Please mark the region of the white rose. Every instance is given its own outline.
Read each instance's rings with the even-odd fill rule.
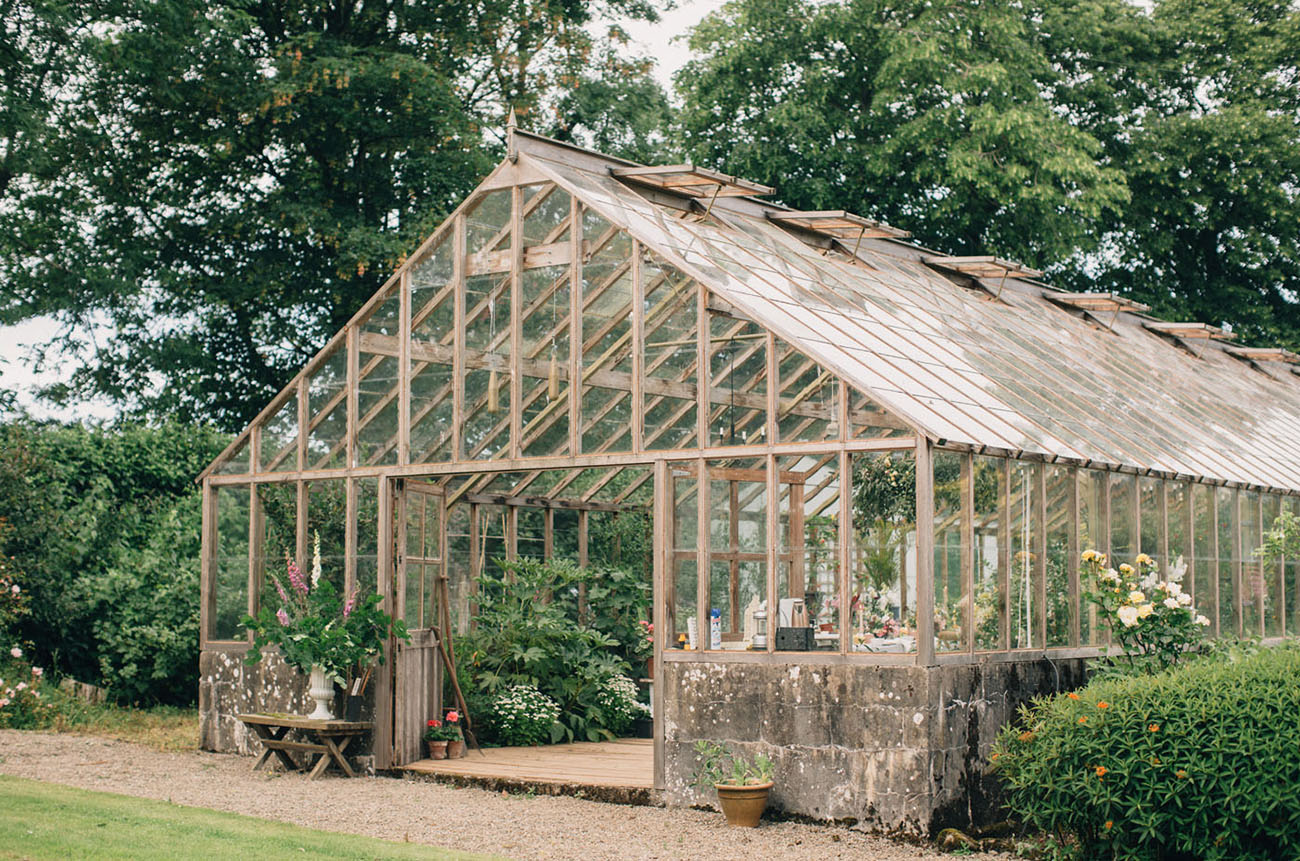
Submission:
[[[1194,621],[1199,625],[1208,627],[1210,624],[1210,620],[1203,615],[1198,615]]]
[[[1168,591],[1170,595],[1176,598],[1180,595],[1183,594],[1181,584],[1171,581],[1166,584],[1166,591]]]
[[[10,651],[11,656],[16,659],[22,657],[22,650],[17,646],[13,646]]]
[[[1178,609],[1180,606],[1179,602],[1175,597],[1170,597],[1165,599],[1162,603],[1168,608],[1173,609]]]
[[[1131,627],[1137,624],[1138,616],[1138,612],[1136,608],[1132,606],[1123,606],[1116,612],[1121,622],[1127,627]]]
[[[1191,596],[1185,592],[1181,593],[1177,596],[1178,603],[1183,606],[1188,606],[1191,604],[1192,600]]]
[[[1140,604],[1145,601],[1145,595],[1142,591],[1134,590],[1128,594],[1128,601],[1133,604]]]

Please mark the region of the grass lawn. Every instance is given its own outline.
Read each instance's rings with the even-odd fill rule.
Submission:
[[[30,859],[105,858],[155,859],[195,858],[322,859],[468,859],[484,857],[427,847],[322,831],[233,814],[10,777],[0,775],[0,858]]]

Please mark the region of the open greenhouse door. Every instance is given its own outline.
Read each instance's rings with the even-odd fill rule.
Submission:
[[[394,482],[393,515],[395,555],[393,584],[395,615],[405,620],[410,636],[409,643],[396,642],[393,651],[393,765],[400,766],[424,758],[422,736],[428,718],[440,716],[443,669],[437,645],[437,589],[439,580],[445,573],[446,520],[445,499],[443,489],[423,482],[400,479]]]

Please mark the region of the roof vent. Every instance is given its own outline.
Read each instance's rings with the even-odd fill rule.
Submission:
[[[1221,328],[1203,323],[1191,322],[1148,321],[1143,324],[1147,329],[1158,333],[1184,339],[1204,339],[1227,340],[1234,339],[1236,335]]]
[[[933,266],[940,267],[959,272],[975,278],[1009,277],[1041,278],[1043,273],[1018,263],[989,255],[960,257],[946,256],[933,256],[925,258],[925,262]]]
[[[1251,348],[1234,346],[1226,348],[1227,353],[1242,359],[1253,362],[1281,362],[1293,364],[1300,364],[1300,356],[1283,348]]]
[[[610,168],[610,172],[613,176],[667,191],[699,198],[762,196],[774,194],[774,189],[770,187],[689,164]]]
[[[1145,312],[1150,310],[1149,306],[1116,294],[1107,292],[1066,293],[1044,291],[1044,297],[1057,304],[1095,313],[1102,312],[1117,312],[1123,310],[1134,312]]]
[[[821,233],[836,239],[856,242],[866,238],[889,238],[904,239],[912,236],[909,232],[841,210],[835,211],[791,211],[769,212],[767,218],[782,225],[790,225]]]

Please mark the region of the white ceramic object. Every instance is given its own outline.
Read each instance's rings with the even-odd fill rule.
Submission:
[[[327,677],[324,668],[319,665],[313,665],[310,675],[310,687],[309,694],[316,703],[316,708],[307,718],[315,720],[334,720],[331,708],[334,695],[333,685]]]

